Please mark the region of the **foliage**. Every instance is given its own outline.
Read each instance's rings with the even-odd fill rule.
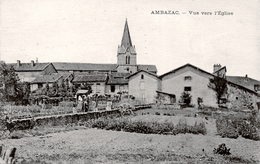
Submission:
[[[225,144],[226,143],[223,143],[219,145],[217,149],[215,147],[213,151],[215,154],[226,155],[230,155],[231,153],[230,152],[230,148],[228,149]]]
[[[190,105],[191,100],[192,96],[191,97],[190,93],[189,93],[185,91],[183,93],[182,91],[181,98],[182,103],[185,103],[187,106]]]
[[[227,83],[226,79],[221,77],[218,75],[219,76],[214,76],[214,78],[210,78],[209,81],[208,88],[213,89],[211,90],[215,91],[217,100],[217,103],[220,104],[221,97],[225,94],[226,94],[228,89],[227,84]]]
[[[12,65],[6,65],[5,63],[1,63],[0,66],[0,78],[3,84],[3,89],[0,90],[2,96],[1,99],[3,101],[10,102],[14,102],[17,104],[24,104],[24,105],[28,104],[28,102],[30,91],[30,85],[29,83],[21,82],[18,76],[15,72],[14,66]]]
[[[198,124],[197,122],[193,125],[195,126],[187,125],[186,119],[185,121],[181,120],[179,122],[176,126],[171,122],[150,122],[139,120],[132,121],[130,117],[109,118],[107,118],[103,117],[98,119],[92,120],[87,121],[86,126],[93,128],[97,128],[109,130],[123,131],[128,132],[133,132],[147,134],[173,134],[175,135],[181,133],[186,133],[201,134],[205,135],[206,133],[206,128],[204,123],[202,123]]]
[[[229,117],[223,118],[217,118],[216,121],[216,125],[218,134],[223,137],[233,138],[237,138],[240,135],[245,138],[259,141],[260,139],[259,125],[260,121],[255,115],[253,112],[249,118],[244,117],[243,119],[239,118],[227,118]]]

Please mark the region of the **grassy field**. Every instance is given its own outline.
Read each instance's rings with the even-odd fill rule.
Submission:
[[[198,134],[199,135],[189,134],[165,135],[132,133],[120,131],[102,130],[73,125],[52,127],[44,127],[36,129],[15,132],[8,138],[2,138],[0,143],[7,147],[12,145],[17,148],[16,158],[24,163],[114,163],[171,163],[244,163],[260,163],[260,141],[255,141],[239,137],[237,139],[221,138],[217,133],[215,119],[211,117],[199,116],[193,117],[198,111],[195,109],[176,110],[148,109],[136,111],[138,115],[132,118],[132,120],[139,120],[157,122],[171,122],[176,125],[181,118],[185,118],[188,125],[193,125],[195,121],[200,122],[205,122],[207,133],[206,135]],[[230,148],[231,155],[227,156],[218,155],[213,153],[213,149],[217,147],[224,142],[228,148]],[[163,113],[168,113],[172,116],[161,114]],[[158,111],[160,115],[156,114]],[[185,117],[189,115],[191,117]]]

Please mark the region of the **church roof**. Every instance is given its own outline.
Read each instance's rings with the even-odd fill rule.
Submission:
[[[63,70],[64,71],[71,70],[71,71],[75,70],[88,71],[96,71],[94,70],[101,71],[117,71],[117,64],[104,64],[88,63],[74,63],[58,62],[53,62],[54,67],[59,71]]]
[[[117,72],[117,64],[105,64],[87,63],[74,63],[58,62],[54,62],[51,64],[53,64],[57,71],[92,71],[108,71]],[[155,65],[145,65],[141,64],[143,65],[136,65],[138,66],[138,70],[145,70],[153,72],[157,72],[157,69]]]
[[[121,43],[121,47],[122,46],[126,47],[124,48],[128,47],[132,47],[132,44],[130,34],[128,24],[126,19],[124,30],[122,39]]]

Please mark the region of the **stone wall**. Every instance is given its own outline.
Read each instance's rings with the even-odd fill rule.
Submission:
[[[257,102],[260,101],[260,98],[254,94],[248,92],[244,90],[240,89],[239,88],[228,85],[228,97],[227,95],[228,101],[228,108],[239,109],[239,108],[241,109],[250,108],[251,106],[256,109],[258,108],[257,106]]]
[[[71,124],[81,122],[87,121],[91,119],[95,119],[100,117],[110,115],[114,115],[119,114],[119,111],[117,110],[112,110],[110,111],[100,111],[96,112],[80,113],[71,114],[59,115],[42,117],[30,118],[26,119],[22,119],[12,120],[11,124],[12,130],[23,130],[30,129],[34,127],[47,126],[54,126]]]

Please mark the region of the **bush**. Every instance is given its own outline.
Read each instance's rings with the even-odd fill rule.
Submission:
[[[230,148],[228,149],[225,144],[226,143],[223,143],[219,145],[217,149],[215,147],[213,151],[215,154],[226,155],[230,155],[231,153],[230,152]]]
[[[237,128],[235,127],[234,126],[230,120],[224,119],[223,119],[220,118],[216,120],[217,133],[222,137],[225,138],[223,137],[232,138],[238,138],[239,134]]]
[[[197,122],[196,121],[194,126],[188,125],[187,124],[186,119],[180,119],[179,123],[175,126],[172,122],[166,122],[162,123],[158,122],[147,122],[140,120],[135,121],[131,121],[131,117],[120,117],[118,118],[101,118],[94,120],[89,120],[85,125],[92,128],[97,128],[109,130],[123,131],[128,132],[133,132],[147,134],[174,134],[185,133],[202,134],[206,135],[206,128],[204,123],[197,124]]]
[[[238,138],[239,134],[240,135],[245,138],[259,141],[260,139],[260,134],[259,130],[257,126],[259,121],[258,119],[252,119],[252,117],[248,117],[250,118],[239,119],[241,118],[218,118],[216,121],[216,125],[218,134],[223,137],[234,138]]]
[[[156,112],[155,115],[160,115],[160,113],[158,112]]]

